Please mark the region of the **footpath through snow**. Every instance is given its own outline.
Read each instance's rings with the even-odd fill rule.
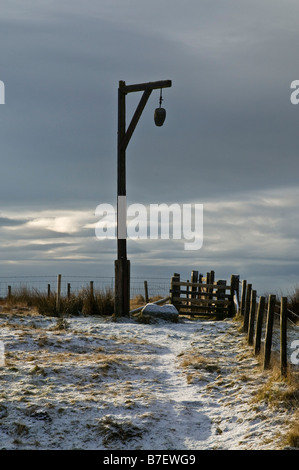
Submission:
[[[219,321],[195,321],[183,320],[178,323],[139,324],[132,319],[114,322],[107,318],[91,317],[73,317],[64,322],[27,312],[0,314],[0,338],[5,344],[5,363],[0,370],[0,449],[81,449],[136,450],[279,449],[283,448],[282,439],[294,419],[292,411],[268,407],[265,403],[255,400],[256,392],[267,380],[267,374],[262,372],[250,348],[246,346],[243,334],[238,331],[239,324],[233,320]]]

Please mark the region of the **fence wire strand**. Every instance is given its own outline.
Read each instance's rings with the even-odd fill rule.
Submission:
[[[8,294],[8,286],[11,286],[11,293],[17,292],[23,289],[30,291],[36,291],[43,293],[48,292],[48,285],[52,293],[57,291],[57,276],[44,276],[0,276],[0,297],[5,298]],[[68,283],[72,293],[77,293],[84,288],[88,287],[93,280],[94,290],[109,290],[114,291],[114,277],[69,275],[63,275],[61,279],[61,294],[66,296],[68,288]],[[144,296],[145,292],[144,281],[147,280],[148,292],[149,297],[154,297],[159,296],[164,297],[169,294],[170,282],[170,278],[146,278],[143,280],[139,277],[131,277],[130,284],[130,294],[131,298],[141,295]]]

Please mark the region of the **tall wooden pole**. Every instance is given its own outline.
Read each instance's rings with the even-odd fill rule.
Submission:
[[[130,262],[127,258],[126,216],[126,149],[135,129],[144,108],[153,89],[171,87],[172,84],[170,80],[164,81],[152,82],[126,86],[125,81],[119,81],[118,96],[118,128],[117,151],[117,259],[115,263],[115,316],[128,316],[130,307]],[[126,94],[133,92],[138,92],[143,90],[143,94],[130,123],[126,131]]]
[[[126,196],[126,157],[125,148],[123,148],[122,143],[125,135],[126,125],[126,102],[125,98],[126,96],[123,90],[125,82],[121,81],[119,82],[118,97],[118,143],[117,147],[118,157],[117,163],[118,167],[117,178],[117,211],[118,219],[120,218],[119,209],[119,197]],[[126,238],[120,238],[120,225],[117,219],[117,233],[118,255],[118,259],[126,259],[127,255],[126,242]]]
[[[126,234],[119,232],[123,231],[123,223],[125,204],[124,204],[126,196],[126,150],[123,145],[126,129],[126,95],[124,91],[125,84],[124,80],[119,82],[118,97],[118,129],[117,152],[117,259],[115,262],[115,316],[125,316],[129,315],[130,287],[130,263],[127,259],[127,245]]]

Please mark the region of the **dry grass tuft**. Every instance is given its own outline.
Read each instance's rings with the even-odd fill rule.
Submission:
[[[286,436],[285,441],[285,445],[289,446],[293,448],[299,448],[299,424],[297,423],[293,425],[293,426],[290,430]]]
[[[18,436],[23,436],[28,434],[29,433],[29,429],[25,424],[21,423],[14,423],[15,427],[15,431]]]
[[[26,309],[27,308],[35,308],[39,314],[44,315],[57,317],[65,315],[71,315],[75,316],[83,313],[85,315],[112,315],[114,311],[114,295],[112,289],[96,290],[93,294],[88,287],[81,289],[77,294],[73,294],[68,297],[61,297],[60,308],[58,312],[57,308],[56,301],[56,296],[53,292],[49,296],[45,293],[41,293],[34,289],[30,289],[26,287],[22,287],[14,290],[10,298],[6,300],[6,304],[2,309],[3,312],[10,312],[12,308]]]
[[[113,418],[114,417],[106,416],[102,418],[97,426],[97,429],[103,440],[103,444],[107,447],[109,447],[118,443],[126,444],[129,441],[133,439],[135,440],[141,438],[143,434],[144,430],[135,425],[129,420],[123,421],[118,421]]]
[[[187,353],[180,356],[184,358],[180,362],[181,367],[186,368],[198,370],[204,370],[208,372],[216,372],[220,374],[221,370],[218,364],[214,362],[212,362],[206,358],[202,356],[195,353]]]
[[[293,411],[294,415],[293,414],[294,419],[290,424],[289,430],[284,437],[283,442],[285,446],[289,446],[293,448],[299,448],[299,423],[298,425],[299,417],[299,374],[289,370],[287,378],[281,378],[279,368],[275,366],[269,374],[269,378],[265,383],[258,391],[253,401],[255,402],[262,401],[271,407],[282,408]]]
[[[279,368],[275,367],[269,374],[269,378],[265,383],[258,391],[255,397],[255,401],[265,401],[268,405],[276,407],[282,407],[291,410],[297,410],[299,406],[299,379],[297,375],[289,371],[288,375],[285,379],[281,378]]]
[[[131,299],[130,302],[130,310],[137,309],[135,308],[143,307],[145,304],[145,299],[142,295],[138,295]]]

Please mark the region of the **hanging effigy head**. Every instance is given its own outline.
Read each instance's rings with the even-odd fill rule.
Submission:
[[[165,120],[166,116],[166,111],[165,109],[160,107],[155,109],[154,117],[154,121],[157,127],[158,126],[162,126]]]
[[[162,87],[160,93],[159,106],[160,104],[159,108],[156,108],[155,111],[154,115],[154,119],[156,126],[162,126],[165,120],[166,116],[166,111],[165,109],[161,107],[163,99],[162,96]]]

